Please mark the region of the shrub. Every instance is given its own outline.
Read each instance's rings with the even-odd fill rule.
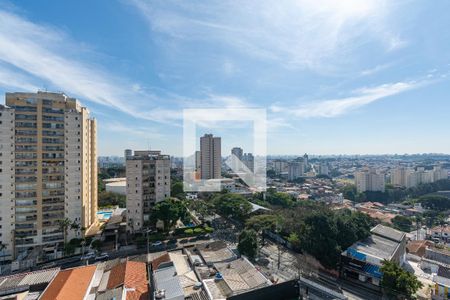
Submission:
[[[184,232],[185,234],[192,235],[194,231],[192,230],[194,229],[186,229]]]
[[[204,232],[205,231],[201,228],[195,228],[194,231],[195,234],[200,234]]]
[[[204,232],[211,233],[214,231],[213,228],[209,227],[210,226],[205,226],[204,230],[206,231]]]

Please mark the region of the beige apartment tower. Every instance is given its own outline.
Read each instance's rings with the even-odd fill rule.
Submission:
[[[206,134],[202,137],[200,137],[200,151],[201,161],[200,165],[201,171],[201,179],[217,179],[221,178],[221,137],[215,137],[211,134]]]
[[[147,226],[146,222],[150,220],[151,210],[154,205],[170,196],[171,181],[170,180],[170,168],[171,164],[169,155],[162,155],[160,151],[152,151],[135,151],[133,156],[127,156],[126,161],[127,195],[126,201],[127,213],[127,232],[133,232],[140,231]]]
[[[19,256],[25,256],[30,249],[40,249],[53,253],[56,246],[63,241],[63,235],[58,225],[58,221],[67,218],[79,224],[80,228],[88,228],[96,221],[97,203],[97,153],[96,144],[97,136],[96,121],[90,118],[88,110],[80,105],[76,99],[67,97],[64,93],[36,92],[38,93],[6,93],[5,106],[0,106],[0,151],[0,183],[1,187],[0,198],[1,211],[0,218],[1,232],[0,241],[7,246],[7,253],[13,259]],[[82,235],[82,231],[69,230],[68,240]]]

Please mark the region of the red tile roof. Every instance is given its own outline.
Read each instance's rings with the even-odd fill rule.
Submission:
[[[89,286],[92,280],[92,278],[96,270],[96,266],[87,266],[66,270],[60,271],[59,273],[49,285],[44,292],[40,299],[43,300],[78,300],[78,299],[82,300],[88,291]]]
[[[112,269],[110,274],[109,279],[107,286],[108,289],[113,289],[123,285],[127,291],[127,295],[126,293],[127,300],[141,300],[148,299],[149,291],[147,276],[147,270],[145,262],[140,262],[128,261],[117,265]]]
[[[171,261],[170,257],[168,253],[166,253],[162,255],[153,260],[151,264],[152,266],[152,271],[154,271],[158,269],[158,268],[162,263],[169,262]]]

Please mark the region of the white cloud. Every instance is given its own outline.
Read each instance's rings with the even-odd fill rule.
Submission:
[[[367,76],[372,75],[387,69],[391,67],[394,64],[390,63],[389,64],[385,64],[377,65],[375,67],[368,69],[366,69],[360,72],[360,75],[365,76]]]
[[[348,0],[338,1],[332,0],[268,1],[210,1],[206,3],[188,3],[168,1],[160,2],[149,2],[142,0],[131,1],[145,16],[153,31],[164,33],[177,40],[198,40],[219,43],[220,47],[226,46],[248,55],[266,60],[275,60],[291,68],[308,68],[318,70],[330,68],[348,58],[349,54],[358,47],[373,41],[378,42],[390,51],[402,45],[401,38],[393,30],[388,18],[392,8],[389,1],[369,0]]]
[[[35,24],[18,16],[8,12],[0,10],[0,68],[0,84],[5,87],[16,88],[29,91],[35,91],[36,87],[46,83],[69,94],[113,108],[136,117],[164,123],[168,123],[179,116],[172,112],[160,108],[162,100],[152,94],[141,92],[141,86],[135,83],[131,84],[125,79],[114,76],[102,70],[96,65],[85,60],[73,58],[69,53],[75,49],[80,48],[78,44],[72,41],[63,33],[52,28]],[[15,69],[6,67],[6,63]]]
[[[357,109],[390,96],[392,96],[412,89],[417,88],[429,83],[429,82],[425,80],[419,81],[409,81],[385,84],[374,87],[357,89],[353,91],[351,96],[335,99],[320,101],[301,105],[297,107],[289,108],[274,106],[270,109],[274,112],[289,114],[301,118],[324,118],[337,117],[353,111]]]

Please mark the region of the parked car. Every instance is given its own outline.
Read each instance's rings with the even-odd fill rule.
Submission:
[[[161,246],[164,244],[160,241],[157,241],[153,243],[152,244],[153,247]]]
[[[81,255],[81,260],[88,260],[94,258],[95,258],[95,254],[94,252],[90,252],[86,254],[82,256]]]
[[[106,253],[101,253],[101,254],[95,257],[96,262],[97,261],[101,261],[109,259],[109,255]]]

